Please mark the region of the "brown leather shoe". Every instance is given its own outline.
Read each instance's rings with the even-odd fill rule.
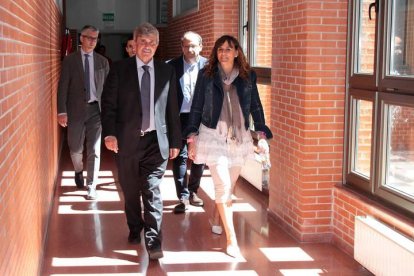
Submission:
[[[198,197],[196,193],[191,193],[190,196],[189,201],[191,205],[196,206],[203,206],[204,204],[203,200],[202,199]]]

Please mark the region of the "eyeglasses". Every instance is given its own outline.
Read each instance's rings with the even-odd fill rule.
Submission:
[[[194,44],[187,45],[183,45],[182,43],[182,47],[185,49],[195,49],[201,46],[198,45],[192,45]]]
[[[98,39],[98,37],[94,37],[86,35],[80,35],[83,37],[89,40],[89,41],[96,42]]]

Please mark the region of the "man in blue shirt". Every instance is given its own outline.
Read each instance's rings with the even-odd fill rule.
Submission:
[[[177,94],[180,113],[180,118],[183,131],[187,125],[188,116],[191,108],[193,94],[199,70],[203,68],[207,61],[205,57],[199,56],[202,49],[202,39],[200,35],[191,31],[187,31],[181,39],[182,55],[171,60],[169,64],[175,67],[177,83]],[[183,139],[181,148],[178,157],[173,160],[173,172],[177,195],[180,203],[174,207],[174,213],[184,213],[187,209],[189,204],[196,206],[203,206],[203,200],[197,196],[197,192],[200,185],[200,181],[204,168],[204,164],[191,164],[190,175],[187,175],[187,161],[188,157],[187,146],[187,141]]]

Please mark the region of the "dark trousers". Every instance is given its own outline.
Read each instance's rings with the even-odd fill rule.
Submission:
[[[117,156],[118,174],[121,187],[124,195],[125,205],[125,210],[128,226],[131,231],[140,232],[144,227],[145,241],[147,248],[161,247],[161,229],[163,205],[159,187],[166,169],[167,161],[162,158],[159,148],[156,132],[154,131],[140,138],[138,154],[130,156]],[[142,217],[140,198],[142,198],[144,210]]]
[[[187,143],[184,139],[182,145],[179,155],[173,160],[173,173],[176,189],[177,197],[180,199],[188,199],[191,192],[196,194],[200,185],[200,181],[204,170],[205,164],[197,164],[191,163],[190,170],[190,176],[188,176],[187,171],[187,162],[188,158]],[[187,126],[188,118],[189,113],[181,113],[180,115],[181,125],[183,129]]]
[[[83,159],[84,143],[86,137],[87,165],[86,163],[87,173],[86,184],[96,187],[100,166],[101,140],[101,135],[102,129],[100,117],[100,112],[98,102],[93,103],[95,104],[86,104],[86,112],[84,120],[76,121],[68,120],[68,130],[67,134],[70,153],[75,172],[82,172],[84,169]]]

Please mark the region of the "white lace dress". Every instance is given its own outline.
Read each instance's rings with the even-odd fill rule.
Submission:
[[[238,166],[243,166],[247,158],[254,159],[254,147],[250,130],[246,130],[244,126],[244,118],[242,114],[236,89],[232,86],[228,86],[228,91],[224,92],[223,106],[218,124],[215,129],[209,128],[201,124],[199,130],[199,135],[195,137],[196,141],[195,143],[196,151],[194,163],[199,164],[205,163],[209,166],[217,164],[217,161],[223,157],[227,157],[229,167]],[[229,138],[229,131],[234,131],[233,139]],[[233,121],[236,122],[233,126],[234,130],[229,130],[229,126],[231,126]],[[228,114],[233,113],[232,117]],[[232,108],[234,112],[230,112]]]

